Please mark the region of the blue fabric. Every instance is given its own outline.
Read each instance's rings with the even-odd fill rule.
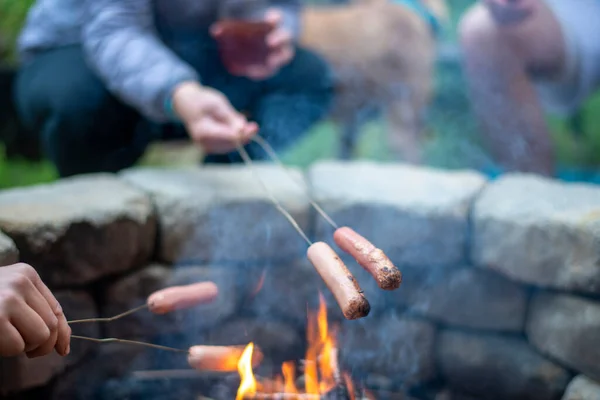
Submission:
[[[393,0],[396,4],[400,4],[410,8],[424,19],[430,25],[433,32],[437,37],[441,33],[441,24],[433,13],[424,5],[418,0]]]
[[[574,167],[566,167],[562,166],[557,168],[554,178],[565,182],[576,183],[600,184],[600,169],[590,169]],[[506,172],[496,166],[489,166],[482,169],[481,172],[491,180],[494,180],[499,178]]]

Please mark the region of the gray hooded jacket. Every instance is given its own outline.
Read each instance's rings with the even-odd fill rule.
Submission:
[[[26,64],[40,52],[65,45],[81,44],[88,64],[103,81],[111,92],[152,120],[163,122],[170,118],[164,107],[175,86],[182,81],[191,80],[201,81],[195,70],[175,54],[163,41],[156,28],[159,23],[163,32],[171,27],[175,30],[184,30],[189,33],[205,31],[208,26],[217,19],[219,0],[38,0],[30,11],[24,28],[19,39],[20,60]],[[272,5],[284,11],[284,23],[297,37],[299,29],[300,0],[271,1]]]

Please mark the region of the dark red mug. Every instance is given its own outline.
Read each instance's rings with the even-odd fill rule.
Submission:
[[[226,69],[234,75],[238,75],[246,71],[249,67],[266,65],[269,52],[269,48],[267,42],[267,37],[274,27],[268,22],[237,19],[226,19],[218,22],[218,29],[216,34],[214,35],[219,47],[219,51],[221,59]]]

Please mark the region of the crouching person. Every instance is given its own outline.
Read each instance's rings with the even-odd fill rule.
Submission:
[[[203,148],[207,162],[241,162],[235,151],[238,141],[246,145],[251,157],[258,159],[265,157],[251,140],[258,130],[278,150],[286,149],[327,112],[333,93],[330,70],[323,60],[311,52],[298,47],[300,1],[287,0],[273,1],[242,0],[210,1],[184,0],[36,0],[18,41],[22,65],[17,81],[15,96],[20,117],[30,133],[37,138],[44,152],[56,166],[61,176],[95,172],[115,172],[134,164],[152,141],[188,137]],[[253,25],[233,24],[241,16],[259,19]]]

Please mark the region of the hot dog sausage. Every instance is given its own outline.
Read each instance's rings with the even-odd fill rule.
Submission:
[[[222,372],[233,372],[237,371],[239,361],[246,346],[194,346],[189,349],[188,362],[191,367],[198,370]],[[259,348],[255,346],[252,353],[252,361],[253,367],[258,366],[263,359],[263,355]]]
[[[329,289],[333,294],[346,319],[351,320],[361,318],[367,316],[370,311],[370,306],[355,278],[332,248],[327,244],[323,242],[316,242],[309,247],[307,251],[307,256]]]
[[[202,282],[183,286],[175,286],[166,288],[155,292],[148,297],[147,302],[150,311],[156,314],[165,314],[180,309],[192,307],[198,305],[209,303],[215,300],[218,294],[218,287],[212,282]]]
[[[355,258],[359,265],[372,275],[381,289],[388,290],[394,290],[398,288],[402,281],[402,274],[393,264],[381,249],[377,248],[365,238],[349,227],[341,227],[334,232],[334,242],[345,252]]]

